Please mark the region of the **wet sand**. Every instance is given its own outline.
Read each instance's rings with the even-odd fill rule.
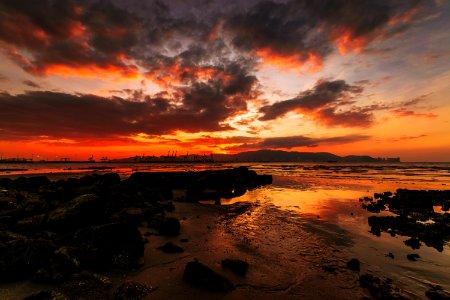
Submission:
[[[127,278],[152,285],[156,289],[145,299],[181,299],[185,298],[206,299],[216,298],[221,299],[348,299],[360,298],[370,295],[359,286],[358,275],[346,267],[346,262],[351,258],[339,249],[339,244],[347,241],[335,237],[334,227],[322,228],[324,235],[302,229],[305,225],[301,219],[271,206],[238,203],[228,206],[218,206],[203,204],[176,203],[174,215],[182,220],[180,236],[171,238],[156,236],[149,236],[145,252],[145,264],[143,268]],[[197,288],[183,281],[183,273],[186,263],[196,259],[229,279],[237,286],[234,291],[224,294]],[[221,266],[221,261],[227,258],[246,260],[249,264],[248,274],[239,277]],[[184,252],[177,254],[165,253],[155,248],[169,241],[173,242],[184,248]],[[243,214],[235,214],[236,207],[249,207]],[[182,243],[180,239],[189,239]]]

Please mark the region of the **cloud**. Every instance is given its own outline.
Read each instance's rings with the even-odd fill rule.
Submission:
[[[353,103],[353,99],[362,93],[363,87],[359,85],[351,85],[342,80],[319,80],[313,88],[302,92],[295,98],[264,106],[260,110],[261,115],[260,120],[263,121],[272,120],[283,116],[289,112],[295,111],[312,116],[316,121],[329,126],[333,125],[354,126],[359,126],[364,127],[369,125],[373,119],[370,111],[359,108],[355,108],[345,111],[337,111],[339,106],[345,106]]]
[[[300,147],[316,147],[320,145],[336,145],[350,143],[367,140],[371,138],[370,136],[366,135],[346,135],[348,136],[325,137],[317,138],[305,136],[293,136],[273,137],[262,139],[258,141],[254,141],[246,142],[240,145],[236,146],[224,147],[224,150],[241,150],[264,149],[288,149]]]
[[[131,51],[137,43],[137,30],[141,23],[129,12],[119,9],[107,1],[80,2],[76,1],[58,1],[44,0],[37,2],[7,1],[0,4],[3,13],[0,22],[0,40],[6,43],[5,51],[10,57],[14,61],[31,74],[38,75],[56,74],[65,76],[70,75],[88,76],[93,72],[101,71],[122,76],[130,76],[137,72],[137,67],[126,61],[132,56]]]
[[[187,132],[198,132],[203,131],[210,132],[228,130],[233,129],[224,121],[228,118],[247,111],[246,100],[252,89],[248,83],[238,84],[233,81],[225,82],[220,80],[203,83],[196,83],[191,86],[178,89],[176,95],[170,98],[145,96],[141,101],[131,100],[118,97],[107,98],[98,96],[81,94],[76,95],[46,91],[40,92],[36,91],[15,95],[4,93],[0,94],[0,135],[5,139],[14,135],[23,137],[32,136],[38,137],[44,135],[54,138],[65,138],[69,139],[117,137],[142,133],[151,134],[167,134],[179,130]]]
[[[24,80],[22,83],[25,85],[29,87],[36,88],[41,88],[41,86],[34,82],[30,80]]]
[[[275,1],[263,1],[240,13],[230,16],[223,25],[224,29],[231,37],[233,45],[238,49],[255,53],[265,62],[287,68],[300,67],[307,63],[320,69],[324,59],[336,48],[343,54],[354,51],[360,52],[375,39],[390,36],[401,29],[406,30],[413,15],[417,13],[420,1],[383,1],[354,1],[332,0],[314,1],[302,0],[281,2]]]
[[[343,53],[362,50],[377,38],[383,39],[408,28],[409,24],[424,12],[421,1],[353,1],[333,0],[311,1],[306,0],[276,1],[215,1],[208,3],[193,0],[184,2],[95,0],[91,1],[61,1],[43,0],[39,1],[3,1],[0,6],[3,13],[0,19],[0,40],[6,54],[27,72],[37,76],[53,75],[94,77],[100,74],[106,76],[136,78],[142,73],[150,74],[158,80],[171,79],[169,65],[181,75],[189,66],[197,68],[191,74],[206,72],[208,67],[219,68],[223,60],[256,56],[264,62],[291,68],[307,65],[312,71],[320,69],[328,55],[337,49]],[[198,45],[207,45],[203,49]]]
[[[397,117],[417,117],[432,118],[436,118],[437,116],[436,114],[427,112],[425,113],[421,112],[417,112],[417,109],[429,109],[429,107],[425,105],[426,106],[418,106],[426,102],[428,98],[432,93],[427,93],[429,94],[424,94],[409,100],[401,102],[399,104],[391,106],[391,112]]]

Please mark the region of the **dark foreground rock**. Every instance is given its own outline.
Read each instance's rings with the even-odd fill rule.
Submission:
[[[197,172],[180,172],[136,173],[122,181],[117,173],[87,175],[80,178],[70,178],[66,180],[50,181],[46,176],[24,177],[0,180],[0,282],[30,279],[40,283],[53,284],[60,289],[32,296],[38,299],[57,298],[57,294],[75,294],[69,290],[77,284],[89,286],[96,278],[74,278],[85,271],[108,272],[118,269],[129,270],[141,266],[144,250],[144,241],[139,230],[139,226],[145,226],[165,236],[176,236],[180,233],[181,225],[178,219],[167,215],[175,209],[172,202],[175,190],[185,195],[184,200],[193,202],[206,199],[228,198],[241,195],[247,190],[272,182],[272,176],[261,176],[243,166],[235,169]],[[186,269],[188,281],[201,284],[200,278],[206,275],[215,290],[226,291],[232,288],[232,284],[210,270],[195,265]],[[181,248],[175,245],[165,245],[163,250],[171,252],[179,252]],[[92,290],[92,297],[102,297],[103,292]]]
[[[118,287],[114,293],[114,299],[117,300],[138,300],[145,297],[147,295],[151,292],[152,292],[153,288],[146,285],[142,283],[131,281],[126,281]]]
[[[441,286],[437,285],[429,289],[425,294],[429,299],[434,300],[449,300],[450,298],[450,292],[447,291],[442,288]]]
[[[368,289],[372,296],[376,299],[399,299],[397,300],[409,299],[402,291],[402,290],[394,286],[392,279],[388,278],[380,278],[375,276],[371,274],[364,274],[360,276],[359,280],[361,287]]]
[[[222,267],[230,269],[233,273],[234,273],[241,276],[245,276],[247,272],[249,266],[247,262],[239,259],[225,259],[221,261]]]
[[[197,261],[187,263],[185,268],[183,277],[185,281],[195,286],[217,292],[228,292],[234,289],[234,285],[225,277],[218,274],[208,267]]]
[[[360,261],[358,259],[355,258],[351,259],[351,260],[346,263],[348,264],[346,264],[349,269],[353,271],[358,271],[359,273],[360,269]]]
[[[180,253],[184,252],[184,249],[181,247],[177,245],[172,242],[167,242],[167,243],[157,248],[158,249],[166,253]]]
[[[371,212],[376,213],[388,210],[396,214],[391,216],[370,216],[367,221],[371,227],[370,232],[378,236],[383,232],[388,233],[393,236],[400,235],[411,237],[403,243],[413,249],[418,249],[424,244],[437,250],[442,252],[445,244],[450,241],[450,213],[435,212],[433,207],[441,207],[441,211],[445,211],[450,204],[450,190],[439,191],[435,190],[416,190],[398,189],[394,194],[389,192],[381,193],[375,193],[374,198],[366,197],[360,199],[363,208]]]

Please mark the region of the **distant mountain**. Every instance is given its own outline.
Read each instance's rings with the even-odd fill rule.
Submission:
[[[300,152],[292,151],[292,152],[277,150],[259,150],[257,151],[251,151],[234,154],[214,154],[214,161],[222,161],[231,162],[235,161],[240,162],[400,162],[400,158],[375,158],[368,156],[360,156],[352,155],[343,157],[327,152]]]

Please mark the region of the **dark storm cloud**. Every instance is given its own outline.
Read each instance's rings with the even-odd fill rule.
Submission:
[[[4,93],[0,95],[0,133],[4,139],[11,135],[22,136],[44,136],[78,139],[96,137],[100,138],[138,134],[142,133],[151,134],[165,134],[180,130],[187,132],[212,131],[230,130],[231,126],[221,123],[227,119],[246,110],[247,85],[243,85],[240,89],[233,87],[233,91],[226,91],[229,86],[220,82],[213,81],[208,83],[197,83],[178,91],[178,98],[168,99],[147,96],[141,101],[128,100],[118,97],[107,98],[91,95],[76,95],[52,92],[28,92],[23,94],[15,95]]]
[[[360,94],[363,90],[362,86],[348,84],[343,80],[336,80],[332,81],[320,80],[316,84],[312,89],[302,92],[296,97],[292,99],[278,102],[262,107],[259,111],[264,114],[259,120],[272,120],[283,116],[287,113],[293,111],[299,111],[311,114],[321,109],[326,108],[331,105],[335,106],[338,105],[348,104],[351,99]]]
[[[48,68],[55,65],[62,65],[71,67],[96,66],[100,68],[116,68],[118,72],[125,74],[132,72],[133,68],[124,63],[123,57],[131,56],[131,49],[137,44],[137,30],[141,24],[132,14],[117,8],[106,1],[93,2],[71,1],[57,1],[45,0],[43,1],[3,1],[0,5],[1,12],[0,27],[0,39],[4,41],[10,46],[5,48],[8,55],[23,68],[32,74],[46,74]],[[19,49],[25,49],[31,55],[24,55]]]
[[[345,136],[329,137],[317,138],[305,136],[296,136],[274,137],[263,139],[256,142],[252,141],[241,144],[243,145],[236,146],[226,147],[226,150],[251,149],[288,149],[298,147],[314,147],[325,144],[328,145],[343,144],[361,141],[370,139],[371,137],[367,135],[349,135]]]
[[[308,1],[304,0],[279,2],[271,1],[249,1],[244,3],[237,1],[175,1],[171,2],[155,1],[74,1],[43,0],[39,1],[1,1],[0,6],[0,40],[6,42],[5,50],[15,62],[30,73],[44,75],[52,72],[48,68],[54,64],[72,67],[94,66],[127,75],[140,72],[134,62],[144,69],[149,65],[149,72],[153,72],[152,63],[160,63],[162,67],[173,62],[169,61],[175,57],[190,65],[207,62],[204,57],[215,57],[215,61],[209,60],[209,65],[218,66],[220,61],[229,58],[230,53],[222,39],[230,40],[236,49],[246,52],[265,49],[267,55],[296,55],[300,61],[310,60],[312,54],[319,59],[326,57],[335,48],[335,40],[344,35],[348,35],[349,44],[344,47],[364,46],[374,38],[387,35],[386,26],[392,31],[399,26],[408,26],[408,13],[415,12],[421,1],[354,1],[334,0]],[[354,40],[359,41],[362,45],[351,44]],[[24,54],[21,50],[26,50],[29,54]]]
[[[225,30],[231,34],[233,45],[239,49],[250,51],[268,49],[279,55],[298,55],[300,61],[307,60],[311,52],[323,57],[331,52],[335,41],[344,36],[351,42],[340,46],[349,48],[356,47],[363,48],[372,40],[378,37],[386,37],[386,35],[407,27],[407,14],[416,8],[421,1],[371,1],[322,0],[316,1],[301,0],[284,2],[272,1],[263,1],[246,11],[228,18],[224,25]],[[392,22],[398,18],[398,22]],[[389,30],[384,30],[389,26]]]

